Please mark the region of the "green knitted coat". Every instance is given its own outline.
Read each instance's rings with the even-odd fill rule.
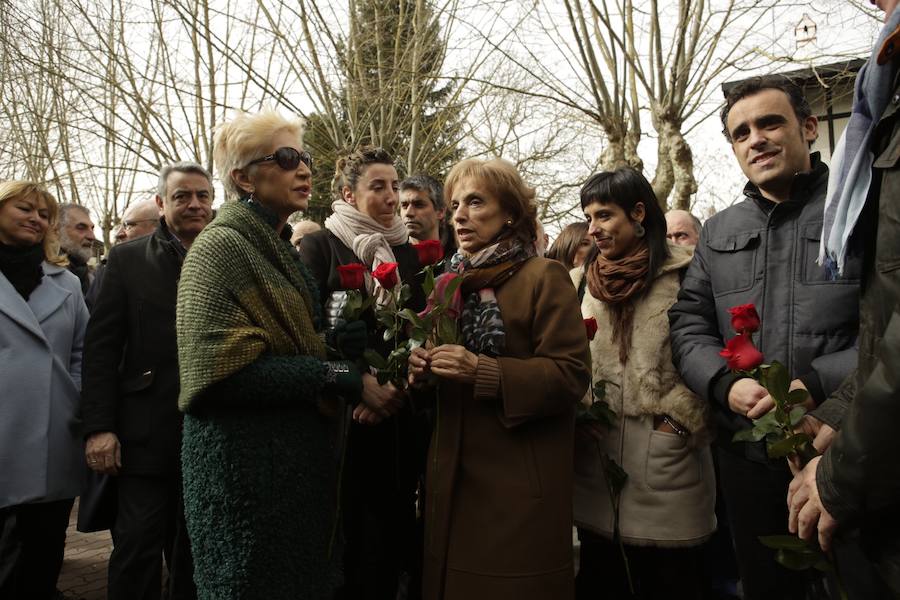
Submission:
[[[200,600],[327,598],[332,595],[336,571],[328,557],[328,543],[334,516],[334,464],[329,425],[315,407],[325,380],[325,349],[315,332],[317,288],[287,241],[278,238],[263,208],[243,202],[228,202],[193,244],[184,263],[179,289],[176,319],[181,379],[180,407],[185,413],[182,453],[185,511],[195,567],[194,577]]]

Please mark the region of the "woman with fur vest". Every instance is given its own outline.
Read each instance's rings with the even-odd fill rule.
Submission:
[[[594,257],[570,273],[582,299],[582,316],[595,319],[599,327],[591,342],[593,402],[606,402],[615,415],[613,427],[605,427],[596,421],[579,424],[576,433],[574,511],[581,543],[580,570],[576,579],[576,598],[700,598],[702,593],[702,545],[715,530],[715,479],[709,446],[710,436],[707,405],[685,386],[672,362],[667,311],[676,299],[682,272],[691,260],[690,250],[667,244],[666,222],[650,184],[638,171],[624,168],[592,176],[581,189],[581,204],[595,247]],[[617,494],[610,473],[614,461],[628,476]]]

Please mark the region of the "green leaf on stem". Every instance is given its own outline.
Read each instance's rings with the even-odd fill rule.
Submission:
[[[382,309],[377,312],[377,319],[380,324],[386,327],[390,328],[394,328],[394,315],[390,310]]]
[[[447,285],[444,292],[443,304],[449,304],[452,300],[454,294],[461,284],[464,277],[459,276],[451,280]]]
[[[394,349],[388,356],[387,362],[390,368],[396,369],[398,365],[405,368],[410,352],[408,348],[404,346]]]
[[[602,466],[613,496],[617,500],[628,479],[628,475],[621,466],[605,454],[601,454],[601,460]]]
[[[802,433],[798,433],[778,440],[768,446],[767,450],[769,458],[782,458],[796,452],[804,443],[809,441],[809,436]]]
[[[783,410],[788,402],[790,380],[788,372],[785,366],[778,361],[774,361],[767,369],[762,369],[762,373],[761,382],[772,397],[777,407]]]
[[[347,299],[342,312],[343,317],[348,321],[358,320],[360,314],[363,301],[360,293],[356,290],[351,290],[347,292]]]
[[[363,357],[369,366],[374,367],[379,370],[388,368],[387,360],[376,351],[372,349],[366,349],[363,354]]]
[[[789,423],[791,427],[796,426],[801,421],[803,417],[807,412],[806,408],[803,406],[794,406],[791,410],[789,416]]]
[[[388,341],[394,338],[395,333],[392,326],[388,326],[384,331],[383,336],[384,341]]]
[[[759,541],[765,546],[772,549],[783,549],[792,550],[800,552],[813,552],[818,550],[818,546],[814,546],[795,535],[783,534],[778,535],[758,536]]]
[[[428,265],[423,270],[425,276],[423,284],[423,290],[425,294],[426,298],[431,295],[434,289],[435,283],[434,269],[432,265]]]
[[[618,420],[616,412],[612,410],[607,402],[603,400],[599,400],[592,403],[587,412],[593,416],[595,420],[611,429],[617,427],[618,423]]]
[[[399,312],[398,315],[401,319],[408,321],[413,324],[414,327],[419,328],[423,328],[423,324],[422,320],[414,310],[407,308]]]
[[[598,422],[597,416],[591,413],[589,409],[579,402],[576,406],[576,412],[575,419],[577,424],[593,422]]]
[[[760,418],[753,421],[753,427],[738,432],[732,437],[733,441],[754,442],[758,442],[770,434],[780,430],[780,425],[776,418],[776,411],[771,411]]]
[[[815,540],[807,542],[794,535],[771,535],[759,537],[760,542],[767,547],[777,550],[775,559],[778,563],[790,569],[799,571],[813,568],[825,572],[834,571],[826,555]]]
[[[454,344],[458,342],[457,325],[455,321],[446,316],[441,316],[438,321],[437,332],[438,339],[434,341],[436,345],[440,342],[442,344]]]
[[[407,284],[403,284],[400,289],[399,296],[400,301],[400,305],[404,304],[411,298],[412,294],[411,287]]]
[[[798,388],[790,391],[788,397],[788,405],[795,406],[804,403],[809,398],[809,394],[807,390]]]

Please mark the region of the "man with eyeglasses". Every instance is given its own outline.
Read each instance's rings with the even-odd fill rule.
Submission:
[[[108,589],[109,599],[158,600],[161,587],[162,557],[164,553],[169,574],[167,598],[195,598],[190,550],[182,509],[180,457],[182,415],[177,408],[179,389],[175,319],[177,288],[183,260],[196,237],[211,220],[213,192],[210,174],[198,164],[181,162],[161,169],[155,203],[160,216],[154,234],[117,244],[110,252],[103,283],[90,319],[85,342],[83,377],[83,413],[87,465],[97,472],[116,476],[117,514],[112,530],[114,548],[109,562]]]
[[[115,231],[113,245],[149,235],[155,231],[159,223],[159,211],[154,198],[138,202],[127,209],[119,227]],[[95,271],[89,288],[85,296],[85,301],[90,311],[96,302],[106,272],[106,260],[105,257]]]
[[[154,198],[141,201],[129,207],[126,211],[121,222],[120,226],[117,230],[115,236],[116,243],[137,239],[144,236],[152,234],[156,229],[159,222],[159,209]]]

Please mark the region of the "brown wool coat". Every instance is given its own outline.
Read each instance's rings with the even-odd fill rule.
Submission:
[[[562,265],[544,258],[533,258],[495,292],[506,330],[506,350],[500,358],[480,356],[475,386],[442,382],[439,395],[438,422],[429,453],[423,590],[425,600],[445,600],[481,598],[520,600],[569,598],[573,597],[572,518],[574,408],[589,386],[589,351],[575,291]]]

